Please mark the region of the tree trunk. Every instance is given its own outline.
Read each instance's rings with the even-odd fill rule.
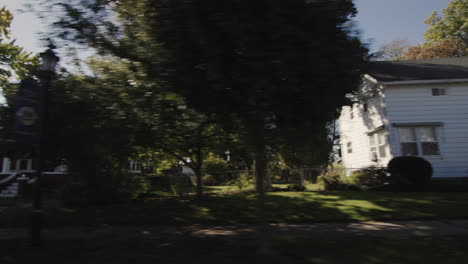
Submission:
[[[267,210],[265,202],[265,193],[266,163],[267,165],[266,156],[266,151],[264,139],[262,136],[257,142],[255,150],[255,163],[256,185],[256,189],[258,194],[258,198],[257,200],[258,204],[257,208],[258,212],[259,230],[259,253],[262,255],[269,255],[271,252],[269,244],[269,239]]]
[[[197,166],[196,170],[195,168],[196,180],[196,185],[197,199],[201,200],[203,197],[203,191],[202,178],[202,174],[201,167],[199,166]]]
[[[299,184],[302,186],[306,185],[305,184],[305,170],[307,169],[303,168],[300,168],[299,171]]]
[[[203,145],[204,145],[202,141],[203,130],[205,127],[206,123],[202,123],[198,128],[197,131],[198,141],[196,155],[196,165],[195,170],[197,186],[196,188],[197,192],[197,199],[201,200],[203,197],[202,173],[203,159],[204,159],[202,149]]]

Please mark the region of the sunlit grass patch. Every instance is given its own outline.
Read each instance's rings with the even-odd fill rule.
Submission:
[[[266,198],[266,205],[268,221],[272,223],[311,223],[333,221],[392,220],[443,219],[468,218],[468,193],[401,193],[379,192],[336,191],[330,192],[282,192],[267,193]],[[252,190],[248,192],[220,193],[207,195],[203,200],[197,200],[193,195],[152,198],[137,200],[122,204],[116,204],[104,206],[90,206],[79,208],[46,208],[44,216],[44,226],[51,227],[73,225],[172,225],[205,224],[221,225],[226,224],[253,224],[258,223],[257,195]],[[27,226],[29,211],[24,211],[22,215],[1,215],[0,226]]]

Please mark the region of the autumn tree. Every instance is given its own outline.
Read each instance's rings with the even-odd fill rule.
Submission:
[[[442,12],[443,16],[438,15],[437,12],[433,12],[424,22],[429,25],[429,27],[424,34],[426,42],[416,46],[410,47],[404,55],[405,59],[423,59],[447,57],[464,56],[468,54],[468,0],[452,0]]]
[[[424,22],[430,26],[426,31],[424,35],[427,42],[434,43],[444,41],[453,41],[457,46],[459,52],[458,56],[463,56],[466,52],[468,40],[468,0],[452,0],[442,12],[443,16],[439,16],[435,11]]]
[[[460,55],[463,56],[467,54],[468,45],[464,45],[467,47],[464,50],[459,48],[464,46],[454,41],[446,40],[445,41],[441,41],[433,43],[425,43],[418,45],[409,47],[408,49],[402,58],[405,59],[410,60],[425,59],[436,58],[455,57]]]

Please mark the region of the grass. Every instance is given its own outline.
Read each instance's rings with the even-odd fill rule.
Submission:
[[[334,221],[393,220],[435,219],[449,219],[468,218],[468,193],[423,193],[360,192],[346,191],[312,192],[284,192],[268,193],[267,198],[267,208],[269,221],[273,223],[309,223]],[[117,225],[165,225],[218,224],[222,225],[235,224],[252,224],[257,222],[257,203],[255,194],[251,192],[231,194],[213,194],[200,201],[195,200],[193,196],[160,198],[150,198],[127,203],[104,206],[91,206],[79,209],[61,208],[45,210],[45,225],[51,227],[73,225],[99,226],[104,224]],[[13,215],[1,215],[0,220],[0,226],[27,226],[29,211]]]
[[[5,251],[0,256],[0,263],[5,264],[35,263],[39,260],[43,260],[50,264],[66,263],[70,264],[79,263],[111,263],[115,264],[132,263],[222,263],[226,264],[237,263],[300,263],[333,264],[344,263],[353,264],[370,263],[374,264],[385,263],[399,264],[428,263],[443,263],[447,264],[468,263],[468,236],[441,236],[439,237],[387,237],[383,238],[377,237],[315,238],[294,238],[290,237],[274,238],[271,242],[274,255],[266,259],[259,258],[257,254],[257,241],[252,239],[200,238],[188,237],[180,238],[158,238],[147,240],[118,241],[112,240],[58,241],[50,241],[40,250],[31,251],[23,248],[24,241],[0,241],[0,248]]]
[[[244,191],[254,190],[255,188],[254,183],[242,189],[237,188],[239,187],[233,185],[217,186],[203,186],[204,193],[209,194],[232,194],[237,192]],[[175,194],[171,191],[155,190],[150,192],[152,194],[157,196],[166,197],[171,197]],[[319,184],[306,184],[305,186],[307,190],[312,191],[319,191],[321,188]],[[271,185],[275,188],[278,188],[286,190],[292,183],[275,183]],[[188,187],[183,191],[190,193],[196,193],[196,187]]]
[[[22,198],[18,199],[0,199],[0,207],[7,207],[25,203],[30,202],[30,199]]]

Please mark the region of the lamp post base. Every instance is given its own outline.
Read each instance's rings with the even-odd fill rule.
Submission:
[[[41,232],[42,214],[42,210],[38,209],[34,209],[32,212],[31,216],[30,237],[30,246],[33,248],[37,248],[41,246],[42,242]]]

